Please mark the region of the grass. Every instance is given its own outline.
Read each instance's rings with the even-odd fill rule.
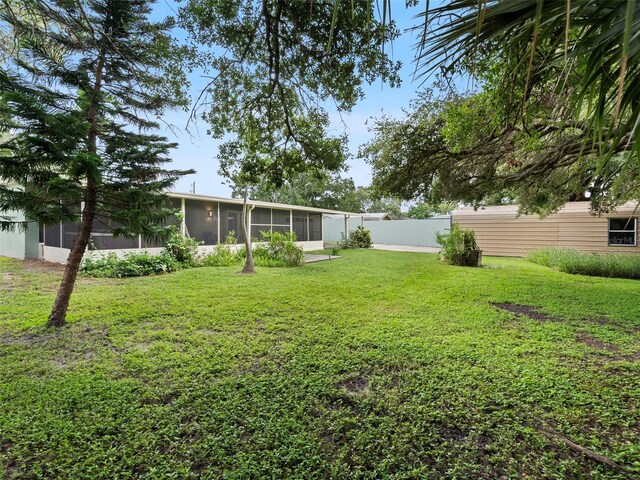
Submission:
[[[123,279],[81,279],[72,300],[68,326],[57,332],[43,329],[60,273],[33,271],[31,265],[0,258],[0,470],[2,478],[233,478],[577,478],[620,479],[640,476],[640,282],[568,275],[523,260],[484,258],[488,268],[476,269],[440,265],[436,255],[347,249],[341,259],[307,265],[297,269],[259,269],[255,276],[236,275],[237,267],[192,269],[155,277]],[[556,433],[617,463],[619,470],[593,461],[542,432]]]
[[[625,253],[610,253],[602,254],[577,251],[573,249],[553,248],[543,248],[530,253],[527,258],[531,261],[566,273],[595,276],[619,278],[640,279],[640,255]]]

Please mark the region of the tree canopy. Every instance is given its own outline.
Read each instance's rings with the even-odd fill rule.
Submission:
[[[356,187],[352,178],[344,178],[338,173],[328,172],[305,172],[297,174],[292,178],[285,181],[281,187],[275,187],[267,181],[250,186],[248,190],[249,197],[255,200],[314,207],[356,213],[389,213],[395,217],[401,217],[401,200],[394,198],[380,197],[369,187]],[[232,184],[232,195],[238,198],[244,196],[245,190],[244,184]]]
[[[422,197],[428,201],[459,200],[478,205],[505,200],[519,203],[523,212],[549,213],[572,200],[590,200],[595,211],[606,211],[629,199],[637,198],[640,192],[635,136],[638,125],[638,91],[632,79],[638,72],[637,37],[629,34],[640,17],[640,11],[629,2],[547,1],[526,0],[519,2],[491,1],[479,4],[468,0],[454,0],[428,10],[419,58],[422,73],[439,74],[447,94],[420,97],[401,119],[379,118],[374,127],[376,139],[363,148],[363,155],[373,164],[375,185],[387,192],[407,198]],[[476,87],[470,91],[456,91],[455,76],[475,77]]]
[[[151,1],[97,0],[86,2],[59,0],[37,0],[23,3],[20,9],[13,9],[16,2],[3,0],[0,21],[2,31],[11,31],[16,45],[0,68],[0,130],[12,132],[2,145],[5,154],[0,157],[0,177],[21,187],[0,186],[0,211],[13,210],[23,211],[28,221],[47,226],[61,221],[78,222],[78,233],[74,239],[49,324],[62,326],[81,259],[87,247],[94,223],[100,223],[116,234],[156,237],[161,233],[160,222],[170,214],[164,207],[166,190],[186,171],[164,169],[172,144],[152,131],[159,126],[153,118],[169,108],[183,104],[180,74],[169,61],[176,52],[168,32],[172,25],[171,20],[155,23],[148,21]],[[0,227],[7,229],[15,227],[11,221],[1,221]]]
[[[187,31],[193,46],[191,59],[193,66],[204,69],[211,78],[196,106],[196,112],[209,123],[211,136],[225,140],[220,157],[222,175],[251,184],[267,181],[277,187],[301,171],[337,171],[343,164],[346,154],[345,137],[329,137],[326,130],[331,122],[325,106],[334,105],[340,111],[348,111],[363,95],[362,85],[379,78],[393,86],[398,84],[399,63],[391,61],[382,47],[398,35],[395,24],[377,20],[375,0],[354,0],[348,5],[341,2],[302,2],[295,0],[233,0],[222,2],[211,0],[189,0],[180,11],[181,24]]]

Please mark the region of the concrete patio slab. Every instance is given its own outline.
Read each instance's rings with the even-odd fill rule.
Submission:
[[[304,262],[307,263],[312,263],[321,261],[337,259],[342,257],[333,255],[316,254],[304,254]]]
[[[441,248],[435,247],[417,246],[397,245],[377,244],[373,244],[372,248],[381,250],[398,251],[403,252],[426,253],[439,253]]]

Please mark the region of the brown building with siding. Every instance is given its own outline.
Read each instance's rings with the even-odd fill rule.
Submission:
[[[535,215],[525,215],[517,216],[517,206],[495,206],[475,211],[471,208],[456,209],[452,214],[452,223],[456,223],[466,229],[473,229],[476,234],[477,243],[485,255],[522,257],[532,250],[544,247],[556,247],[603,253],[607,252],[640,253],[640,248],[637,241],[638,218],[640,207],[636,212],[637,202],[630,202],[618,207],[616,212],[599,216],[592,215],[589,209],[589,202],[570,202],[559,212],[542,219]]]

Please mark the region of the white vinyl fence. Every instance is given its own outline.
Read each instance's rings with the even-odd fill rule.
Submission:
[[[448,233],[451,225],[451,216],[445,215],[427,219],[417,220],[413,219],[401,220],[390,220],[364,221],[358,216],[350,216],[347,220],[347,228],[350,233],[358,226],[363,225],[365,229],[370,230],[372,238],[374,244],[415,246],[434,247],[439,247],[436,241],[436,233]],[[328,217],[323,218],[324,244],[334,244],[344,239],[345,225],[345,220],[344,216]]]

